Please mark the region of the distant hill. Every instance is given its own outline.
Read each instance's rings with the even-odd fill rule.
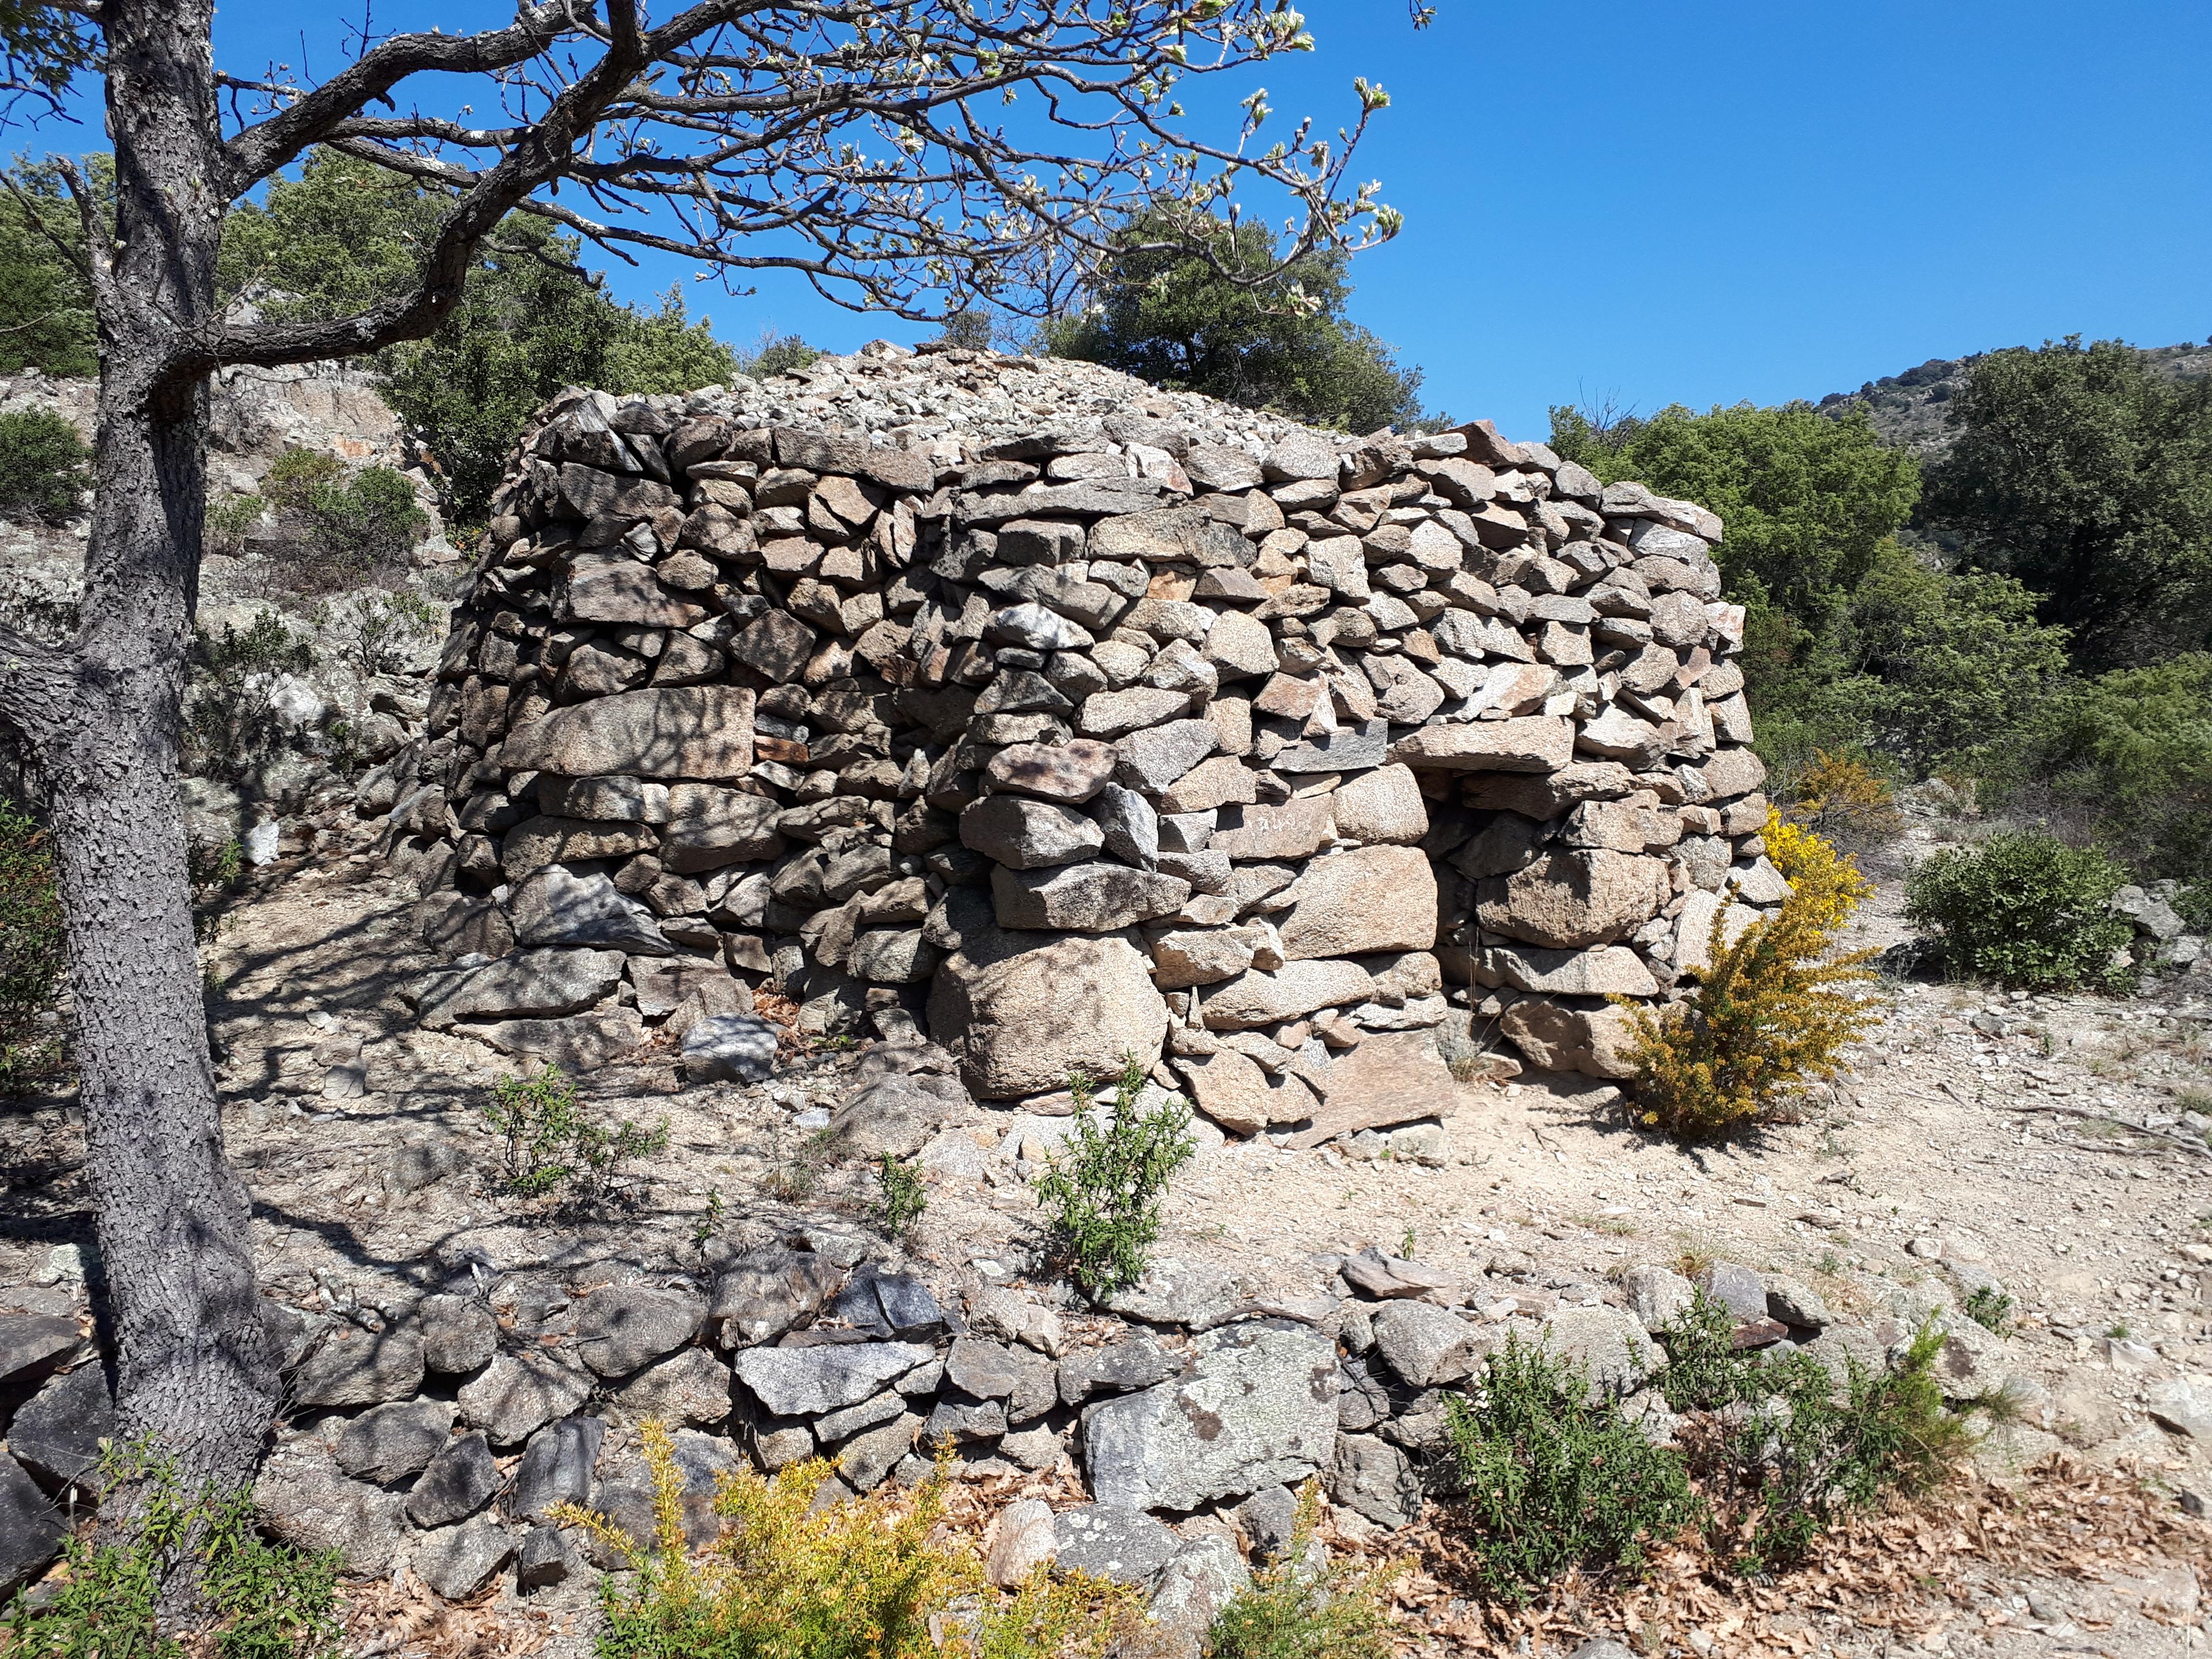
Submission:
[[[1819,400],[1819,409],[1838,412],[1855,405],[1865,408],[1877,433],[1889,444],[1909,448],[1924,460],[1941,455],[1948,447],[1953,434],[1945,420],[1947,403],[1963,386],[1966,371],[1975,356],[1953,360],[1931,360],[1900,374],[1869,381],[1854,392],[1834,392]],[[2146,349],[2146,355],[2160,371],[2178,380],[2212,374],[2212,344],[2183,344]]]

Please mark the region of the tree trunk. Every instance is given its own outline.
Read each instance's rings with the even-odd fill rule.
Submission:
[[[92,1188],[118,1353],[118,1407],[125,1436],[149,1438],[190,1483],[240,1484],[250,1479],[279,1395],[275,1346],[261,1316],[244,1189],[225,1160],[191,911],[178,775],[182,696],[200,562],[208,403],[204,378],[175,374],[168,366],[215,325],[215,261],[223,205],[206,0],[110,0],[103,9],[117,190],[111,267],[94,285],[102,362],[94,509],[70,706],[36,735],[37,763],[47,786],[67,932]]]

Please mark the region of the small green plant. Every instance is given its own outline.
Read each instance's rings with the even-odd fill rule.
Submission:
[[[64,1060],[64,1046],[58,1028],[43,1020],[58,994],[64,969],[64,928],[51,846],[42,826],[15,804],[0,799],[0,1096],[14,1094],[54,1073]]]
[[[1504,1347],[1492,1353],[1471,1395],[1446,1399],[1446,1418],[1454,1462],[1464,1493],[1457,1510],[1468,1534],[1474,1577],[1484,1594],[1518,1606],[1545,1582],[1572,1566],[1640,1573],[1650,1547],[1671,1540],[1703,1511],[1678,1452],[1655,1445],[1606,1398],[1592,1402],[1589,1377],[1582,1369],[1510,1334]]]
[[[2075,848],[2040,830],[1995,835],[1977,848],[1943,848],[1915,866],[1907,878],[1907,917],[1942,941],[1948,969],[1954,974],[2030,989],[2063,988],[2087,984],[2118,992],[2129,988],[2136,975],[2115,963],[2134,938],[2131,922],[2107,908],[2108,901],[2130,878],[2125,868],[2099,848]]]
[[[1140,1279],[1161,1228],[1161,1206],[1169,1181],[1194,1154],[1188,1110],[1173,1099],[1148,1112],[1139,1111],[1145,1066],[1131,1054],[1116,1080],[1112,1104],[1103,1119],[1091,1109],[1093,1082],[1079,1069],[1069,1080],[1076,1104],[1072,1130],[1034,1185],[1039,1200],[1051,1211],[1054,1247],[1085,1293],[1100,1298]]]
[[[1318,1482],[1309,1481],[1301,1490],[1291,1541],[1279,1559],[1253,1574],[1249,1585],[1237,1593],[1213,1620],[1203,1648],[1214,1659],[1389,1659],[1395,1650],[1386,1598],[1393,1571],[1365,1572],[1339,1559],[1317,1565],[1310,1557],[1321,1515],[1322,1498]]]
[[[411,646],[442,635],[446,618],[443,610],[424,596],[408,589],[388,591],[371,589],[350,592],[317,605],[312,623],[325,641],[366,678],[404,672],[412,655]]]
[[[411,482],[390,468],[370,466],[349,476],[343,462],[327,453],[294,447],[278,457],[264,477],[263,491],[298,544],[295,574],[303,588],[336,588],[402,559],[429,524],[428,518],[417,502]]]
[[[1801,1561],[1815,1536],[1844,1512],[1872,1505],[1892,1490],[1917,1494],[1939,1485],[1973,1436],[1961,1418],[1946,1411],[1932,1366],[1945,1339],[1931,1322],[1890,1370],[1872,1371],[1849,1359],[1841,1383],[1814,1356],[1796,1352],[1778,1359],[1733,1347],[1734,1316],[1700,1290],[1688,1308],[1660,1334],[1670,1356],[1660,1385],[1671,1408],[1712,1414],[1684,1431],[1690,1465],[1716,1502],[1708,1534],[1741,1573],[1761,1573]]]
[[[878,1197],[875,1212],[887,1233],[894,1237],[903,1236],[927,1208],[927,1194],[919,1172],[914,1165],[887,1152],[880,1155],[878,1168]]]
[[[259,610],[244,631],[227,623],[219,635],[197,632],[191,656],[191,683],[185,701],[184,735],[187,760],[198,774],[236,781],[246,780],[268,762],[282,743],[283,732],[276,714],[276,696],[282,675],[305,673],[314,663],[313,649],[274,610]]]
[[[2012,1296],[1990,1285],[1977,1286],[1968,1296],[1963,1305],[1964,1312],[1977,1323],[1999,1335],[2010,1331],[2014,1303]]]
[[[1405,1230],[1401,1239],[1399,1255],[1401,1259],[1409,1261],[1414,1258],[1417,1244],[1416,1230],[1409,1224]]]
[[[2131,1328],[2124,1320],[2117,1320],[2108,1326],[2106,1334],[2108,1339],[2117,1340],[2124,1340],[2131,1336]]]
[[[494,1099],[484,1108],[488,1127],[503,1139],[504,1149],[499,1188],[510,1196],[530,1201],[560,1195],[564,1208],[590,1209],[613,1198],[623,1181],[622,1166],[630,1160],[665,1150],[669,1138],[666,1121],[650,1132],[629,1122],[600,1123],[579,1097],[574,1082],[556,1068],[549,1067],[531,1077],[507,1076],[495,1085]]]
[[[307,1555],[264,1540],[257,1531],[250,1492],[185,1492],[171,1468],[141,1452],[110,1451],[100,1469],[104,1497],[129,1486],[138,1512],[137,1532],[127,1544],[107,1543],[81,1534],[65,1545],[65,1566],[50,1599],[35,1607],[20,1593],[5,1618],[6,1649],[14,1659],[179,1659],[212,1653],[222,1659],[336,1659],[343,1633],[335,1591],[341,1564],[336,1553]],[[194,1577],[198,1580],[194,1611],[181,1625],[162,1607],[174,1584]]]
[[[556,1524],[580,1527],[629,1565],[630,1572],[605,1578],[599,1591],[606,1625],[595,1641],[599,1659],[1097,1659],[1114,1642],[1137,1633],[1140,1609],[1133,1591],[1073,1574],[1058,1581],[1043,1567],[1009,1592],[993,1589],[976,1555],[942,1528],[948,1482],[940,1472],[909,1491],[890,1482],[860,1498],[817,1503],[833,1465],[815,1458],[766,1476],[744,1468],[722,1476],[712,1508],[725,1523],[713,1541],[696,1552],[686,1547],[684,1477],[665,1425],[649,1420],[641,1433],[653,1494],[653,1534],[641,1542],[596,1511],[562,1503],[550,1512]]]
[[[246,537],[265,515],[270,503],[261,495],[248,494],[218,499],[210,497],[204,516],[203,542],[206,552],[234,556],[243,550]]]
[[[20,410],[0,414],[0,515],[59,525],[77,515],[82,493],[90,487],[89,452],[72,423],[57,413]]]
[[[693,1223],[692,1239],[695,1245],[704,1245],[721,1230],[725,1215],[724,1200],[720,1188],[717,1185],[710,1188],[705,1206],[701,1214]]]

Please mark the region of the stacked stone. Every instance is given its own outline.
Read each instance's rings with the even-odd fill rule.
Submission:
[[[1606,994],[1662,995],[1698,958],[1728,883],[1754,905],[1784,892],[1757,840],[1765,810],[1737,668],[1742,612],[1719,601],[1714,515],[1499,437],[1487,422],[1416,438],[1325,434],[1079,366],[877,345],[804,382],[627,399],[574,391],[547,408],[495,501],[489,550],[447,640],[415,790],[393,810],[396,835],[421,862],[426,932],[450,948],[514,960],[458,971],[425,993],[425,1013],[526,1052],[611,1053],[665,1018],[706,1075],[769,977],[817,1031],[872,1018],[890,1036],[923,1018],[982,1098],[1015,1100],[1061,1089],[1071,1070],[1166,1060],[1224,1128],[1343,1133],[1355,1093],[1437,1080],[1434,1036],[1457,1000],[1547,1067],[1619,1073],[1620,1021]],[[1067,392],[1054,405],[1010,406],[992,384],[1024,378]]]

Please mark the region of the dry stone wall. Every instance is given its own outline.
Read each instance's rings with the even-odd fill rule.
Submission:
[[[747,1012],[771,979],[817,1031],[871,1021],[887,1037],[926,1027],[983,1099],[1044,1096],[1134,1051],[1231,1133],[1286,1130],[1306,1140],[1427,1115],[1451,1082],[1440,1057],[1492,1046],[1538,1067],[1620,1074],[1624,1019],[1607,995],[1663,996],[1698,958],[1729,884],[1754,907],[1785,891],[1758,840],[1765,805],[1738,667],[1741,611],[1720,600],[1715,515],[1501,438],[1486,422],[1419,438],[1328,434],[1082,365],[876,345],[797,375],[671,398],[568,392],[544,410],[495,501],[488,554],[453,623],[422,743],[395,760],[394,847],[418,862],[428,936],[465,957],[424,994],[424,1018],[477,1030],[507,1048],[588,1059],[672,1023],[695,1075],[757,1075],[774,1050]]]

